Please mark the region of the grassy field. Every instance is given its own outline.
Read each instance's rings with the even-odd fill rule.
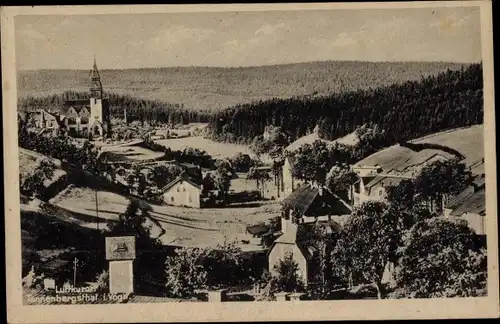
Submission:
[[[126,145],[122,146],[117,146],[105,148],[105,152],[111,152],[116,160],[125,161],[138,161],[138,162],[162,157],[165,154],[162,152],[157,152],[144,148],[137,146],[133,146]]]
[[[483,124],[479,125],[475,125],[470,127],[459,128],[437,133],[412,141],[415,143],[424,143],[437,144],[457,150],[465,157],[465,163],[469,165],[482,158],[484,158],[484,135]]]
[[[173,150],[182,150],[187,147],[195,148],[206,151],[210,155],[214,158],[228,158],[232,157],[238,153],[253,155],[248,146],[229,143],[225,143],[215,142],[200,136],[196,136],[192,137],[189,137],[177,139],[168,139],[156,140],[155,142],[162,145],[169,147]]]
[[[214,246],[225,241],[237,241],[243,250],[261,249],[255,244],[243,244],[242,240],[252,240],[251,236],[245,233],[246,226],[263,222],[279,214],[279,204],[272,202],[261,202],[261,203],[235,207],[196,209],[168,206],[163,206],[150,204],[152,210],[150,214],[155,222],[151,224],[153,235],[158,237],[164,244],[184,246]],[[86,215],[91,219],[96,216],[95,205],[95,194],[93,190],[86,188],[70,187],[54,198],[50,202],[73,212]],[[125,197],[106,191],[98,191],[97,195],[100,221],[117,219],[119,214],[125,211],[129,201]],[[97,227],[96,222],[88,221],[87,227]],[[105,226],[102,221],[101,226]]]
[[[418,80],[423,76],[432,75],[447,69],[460,69],[464,64],[432,62],[369,62],[327,61],[268,66],[233,68],[187,67],[114,70],[100,70],[104,90],[140,98],[156,99],[176,104],[180,104],[189,109],[198,109],[203,108],[215,110],[238,104],[277,97],[284,98],[295,96],[323,94],[360,89],[372,88],[408,80]],[[36,96],[62,92],[66,90],[88,91],[88,70],[38,70],[36,71],[20,71],[18,75],[18,92],[20,96],[32,95]]]

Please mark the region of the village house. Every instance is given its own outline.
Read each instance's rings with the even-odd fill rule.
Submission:
[[[473,183],[444,206],[444,217],[447,219],[462,219],[466,221],[471,229],[475,231],[476,234],[481,235],[486,235],[485,220],[486,213],[485,184],[485,175],[483,174],[474,179]]]
[[[394,145],[375,153],[351,166],[351,170],[358,176],[358,180],[351,186],[350,199],[354,206],[358,206],[367,201],[386,201],[386,187],[397,185],[402,179],[413,179],[417,177],[423,168],[437,161],[443,161],[457,158],[468,166],[474,176],[483,173],[481,165],[484,161],[484,151],[476,148],[482,148],[482,125],[429,135],[420,139]]]
[[[436,161],[443,161],[457,158],[467,166],[473,177],[474,181],[469,187],[455,197],[443,197],[443,203],[444,217],[451,219],[464,219],[475,232],[481,235],[485,233],[485,214],[484,173],[483,128],[481,124],[475,126],[437,133],[406,143],[397,144],[373,154],[352,166],[352,170],[358,176],[358,180],[351,186],[350,197],[353,206],[359,206],[366,201],[386,201],[387,197],[386,187],[397,185],[403,179],[415,179],[424,167]]]
[[[313,280],[317,251],[308,239],[306,233],[310,230],[310,226],[316,222],[321,222],[326,224],[330,232],[338,231],[348,218],[352,211],[351,207],[339,197],[331,193],[326,189],[320,186],[313,186],[309,184],[303,184],[281,202],[282,207],[281,212],[281,229],[282,235],[277,238],[272,245],[268,253],[269,270],[272,274],[275,273],[275,267],[280,261],[284,260],[287,255],[291,255],[293,259],[298,265],[299,276],[306,284]]]
[[[160,190],[163,201],[168,205],[177,206],[197,208],[201,208],[202,185],[197,183],[184,172],[179,176],[175,179],[169,183]]]
[[[109,103],[108,99],[104,98],[103,89],[95,58],[93,68],[90,73],[90,99],[85,99],[69,100],[65,102],[58,112],[40,109],[35,112],[30,113],[28,117],[37,129],[53,130],[62,129],[67,132],[69,136],[106,136],[110,134],[111,130]]]

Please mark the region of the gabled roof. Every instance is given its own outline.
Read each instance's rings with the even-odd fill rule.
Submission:
[[[301,213],[301,214],[305,214],[313,202],[316,197],[319,193],[319,189],[315,188],[308,184],[303,184],[294,191],[280,203],[284,206],[293,209]]]
[[[436,159],[449,159],[458,157],[468,166],[472,167],[474,175],[480,173],[484,168],[480,162],[484,157],[483,147],[484,145],[484,137],[482,124],[473,126],[455,129],[434,134],[404,143],[394,145],[379,151],[356,163],[351,167],[356,168],[379,166],[387,173],[392,171],[412,173],[412,168],[424,165]]]
[[[480,190],[467,198],[452,211],[449,215],[455,216],[459,216],[465,213],[473,213],[479,215],[484,216],[486,211],[485,204],[486,203],[485,198],[485,190]]]
[[[183,173],[180,175],[162,188],[161,187],[160,192],[164,193],[165,192],[181,181],[185,181],[199,189],[201,189],[201,185],[199,184],[198,184],[191,179],[189,177],[186,173]]]
[[[365,187],[370,189],[371,188],[378,184],[385,186],[394,185],[396,185],[404,179],[404,177],[397,176],[383,175],[380,175],[376,176],[370,181],[366,184],[365,183]]]
[[[70,109],[73,108],[76,112],[78,115],[82,110],[83,108],[87,108],[88,112],[90,110],[89,103],[88,99],[84,105],[64,105],[61,109],[61,114],[67,114]]]
[[[350,214],[352,211],[351,207],[339,197],[333,194],[328,189],[323,189],[323,193],[321,195],[319,189],[306,183],[300,186],[281,202],[283,206],[297,211],[302,215],[310,216],[333,215],[341,215]]]
[[[485,206],[486,202],[485,197],[485,186],[480,187],[473,185],[471,185],[455,197],[447,204],[445,208],[452,210],[450,215],[455,216],[459,216],[467,212],[470,213],[474,213],[480,215],[485,215]]]

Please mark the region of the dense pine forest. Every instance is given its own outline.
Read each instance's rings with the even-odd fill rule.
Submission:
[[[482,123],[483,115],[482,64],[472,64],[459,70],[448,70],[437,75],[422,77],[420,81],[410,81],[377,88],[337,93],[326,96],[266,100],[254,103],[237,105],[211,116],[209,127],[211,139],[226,141],[249,142],[257,136],[262,135],[265,127],[269,125],[279,126],[293,140],[310,133],[319,124],[319,136],[330,141],[352,132],[362,125],[376,125],[384,131],[383,140],[388,144],[421,136],[450,128]]]
[[[145,122],[151,125],[166,124],[166,123],[177,124],[179,123],[184,124],[195,122],[206,122],[209,118],[209,113],[202,110],[197,111],[187,110],[181,105],[168,103],[157,100],[151,100],[136,98],[126,95],[122,95],[114,93],[105,93],[105,97],[109,98],[111,118],[123,119],[125,107],[126,107],[127,118],[128,122],[136,121]],[[85,99],[89,98],[89,92],[66,91],[61,94],[55,94],[42,97],[29,96],[18,99],[18,111],[30,111],[38,109],[44,109],[55,112],[59,111],[66,100]]]
[[[322,61],[279,65],[225,68],[215,67],[182,67],[148,68],[114,70],[100,69],[104,89],[115,93],[129,95],[136,98],[164,101],[185,106],[186,109],[198,111],[202,109],[217,111],[234,105],[275,98],[284,98],[307,95],[324,95],[361,89],[375,88],[409,80],[417,80],[424,76],[434,75],[447,69],[459,69],[465,64],[441,62],[371,62],[349,61]],[[69,90],[80,91],[88,91],[89,70],[36,70],[34,71],[18,71],[18,96],[44,96]]]

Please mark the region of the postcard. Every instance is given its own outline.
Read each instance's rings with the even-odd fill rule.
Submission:
[[[491,1],[445,1],[439,2],[355,3],[2,7],[2,78],[8,319],[10,323],[199,322],[295,321],[376,319],[494,318],[499,316],[498,253],[492,14]]]

